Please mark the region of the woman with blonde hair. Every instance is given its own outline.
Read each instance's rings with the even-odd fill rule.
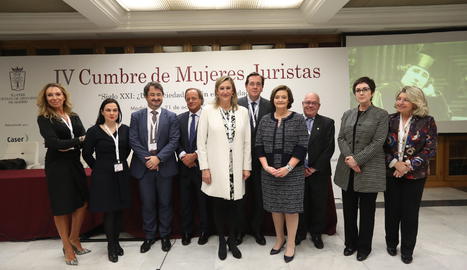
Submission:
[[[397,255],[397,246],[399,242],[399,226],[401,235],[401,260],[408,265],[413,259],[413,251],[415,246],[418,229],[418,215],[425,182],[429,174],[429,159],[436,155],[437,128],[433,117],[429,116],[426,99],[422,90],[412,86],[405,86],[397,93],[395,105],[397,112],[389,116],[389,132],[384,146],[387,168],[387,188],[384,196],[385,200],[385,225],[387,252],[392,256]]]
[[[49,83],[39,93],[37,99],[37,105],[39,109],[39,114],[37,120],[41,135],[44,139],[44,144],[47,149],[45,160],[45,171],[50,201],[56,227],[62,241],[66,265],[79,265],[75,254],[82,255],[91,251],[82,247],[79,238],[80,230],[86,211],[88,198],[88,194],[85,171],[80,161],[80,149],[85,137],[85,130],[78,115],[72,111],[69,94],[61,84]]]
[[[237,246],[234,235],[239,226],[236,218],[241,210],[241,201],[245,193],[245,180],[249,177],[251,169],[251,138],[249,117],[247,109],[237,105],[237,94],[234,82],[230,77],[224,76],[217,79],[215,86],[215,103],[204,108],[198,124],[197,142],[200,171],[202,171],[202,182],[201,190],[210,197],[213,205],[213,213],[215,224],[219,237],[219,246],[218,255],[219,259],[224,260],[227,254],[227,246],[235,258],[241,258],[241,253]],[[224,225],[229,228],[227,241],[225,240]]]

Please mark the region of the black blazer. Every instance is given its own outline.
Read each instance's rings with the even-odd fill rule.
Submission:
[[[331,169],[330,160],[334,152],[335,148],[335,133],[334,120],[324,116],[317,114],[315,117],[311,133],[308,142],[308,167],[314,168],[318,171],[323,174],[331,175]]]
[[[256,126],[254,129],[250,117],[251,138],[252,146],[251,144],[252,149],[251,154],[252,152],[252,158],[253,164],[259,164],[259,162],[258,158],[254,152],[254,148],[256,139],[256,134],[259,123],[263,116],[267,114],[272,112],[272,108],[271,104],[267,99],[260,97],[259,105],[258,118],[256,121]],[[249,111],[249,106],[247,97],[246,96],[239,99],[238,102],[239,105],[244,107],[248,109]]]
[[[192,152],[188,150],[189,148],[188,122],[189,122],[190,113],[191,112],[187,111],[183,113],[182,113],[177,116],[179,124],[180,132],[180,136],[179,145],[177,149],[177,157],[178,157],[180,153],[184,151],[187,153]],[[186,167],[181,160],[179,160],[180,168],[183,173],[183,170],[188,170],[191,168]],[[197,150],[196,142],[197,140],[197,134],[195,134],[194,142],[195,146],[193,150]],[[199,166],[195,167],[191,169],[195,169],[199,171]],[[195,162],[198,164],[198,161]],[[197,128],[196,126],[196,130],[197,132]]]

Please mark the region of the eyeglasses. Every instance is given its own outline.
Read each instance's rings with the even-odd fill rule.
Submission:
[[[366,87],[362,88],[361,89],[359,88],[355,89],[355,93],[365,93],[371,90],[370,88]]]
[[[312,106],[310,105],[317,106],[321,104],[318,102],[312,102],[306,101],[308,102],[302,102],[302,104],[308,106]]]

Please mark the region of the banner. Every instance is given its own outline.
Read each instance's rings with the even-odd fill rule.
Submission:
[[[287,49],[170,53],[144,54],[39,56],[1,57],[0,68],[0,99],[1,109],[0,158],[6,147],[6,143],[38,141],[40,145],[40,162],[43,163],[45,151],[36,121],[37,117],[36,96],[44,85],[50,82],[59,82],[70,92],[73,109],[80,117],[86,129],[92,126],[96,120],[100,103],[106,98],[111,97],[119,101],[123,114],[123,123],[129,125],[131,112],[147,107],[143,92],[144,85],[151,81],[158,81],[163,85],[165,94],[163,107],[178,114],[187,110],[183,92],[190,87],[198,88],[204,92],[205,104],[213,101],[215,80],[221,76],[227,75],[234,79],[239,97],[246,95],[245,83],[246,75],[256,71],[266,78],[262,96],[268,99],[273,88],[281,84],[287,85],[293,92],[295,101],[291,109],[302,114],[301,102],[305,94],[311,91],[318,93],[322,99],[320,113],[336,120],[336,137],[342,113],[349,108],[347,48],[311,48],[307,49]]]

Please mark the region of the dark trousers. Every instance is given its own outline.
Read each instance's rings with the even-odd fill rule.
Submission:
[[[117,246],[119,242],[119,235],[122,229],[122,211],[115,211],[111,212],[105,212],[104,215],[104,228],[108,243],[108,247],[110,251],[110,249],[115,249]]]
[[[316,172],[310,176],[305,178],[304,208],[304,212],[300,214],[297,236],[298,237],[305,240],[307,232],[309,232],[313,235],[319,235],[325,232],[326,226],[326,212],[327,208],[328,186],[328,182],[330,175],[324,174],[324,175],[319,172]]]
[[[400,225],[401,239],[401,253],[404,255],[411,256],[415,247],[418,230],[418,224],[419,210],[425,182],[427,178],[411,180],[403,178],[387,177],[387,189],[384,195],[385,201],[385,223],[386,241],[387,247],[396,248],[399,243],[399,227]]]
[[[156,176],[156,173],[152,172],[147,172],[139,182],[139,186],[142,205],[143,229],[146,239],[155,239],[158,226],[159,228],[159,233],[161,237],[169,237],[171,232],[171,225],[173,213],[172,212],[172,177],[166,177]]]
[[[263,200],[262,196],[261,175],[261,167],[255,167],[251,172],[250,177],[246,181],[246,193],[242,202],[241,210],[243,209],[240,214],[240,224],[242,233],[248,231],[254,234],[262,233],[262,228],[264,216]]]
[[[226,235],[224,227],[228,227],[228,235],[229,239],[235,239],[235,234],[238,230],[238,225],[239,221],[238,219],[238,215],[241,211],[242,201],[244,199],[238,200],[227,200],[220,198],[214,197],[210,197],[213,208],[213,215],[214,221],[218,235],[220,240],[224,240]]]
[[[347,190],[348,191],[342,190],[343,209],[345,237],[345,246],[353,249],[357,249],[359,253],[368,254],[371,252],[375,213],[376,201],[377,193],[371,193],[355,192],[353,186],[353,174],[351,173]],[[357,228],[357,220],[358,210],[360,210],[360,216],[359,225]]]
[[[201,191],[201,183],[202,181],[199,167],[195,167],[190,169],[184,168],[179,176],[181,207],[180,214],[181,212],[181,228],[183,233],[191,234],[193,230],[194,210],[193,212],[195,199],[197,203],[197,208],[199,215],[199,228],[200,232],[208,233],[209,229],[208,206],[208,196]]]

